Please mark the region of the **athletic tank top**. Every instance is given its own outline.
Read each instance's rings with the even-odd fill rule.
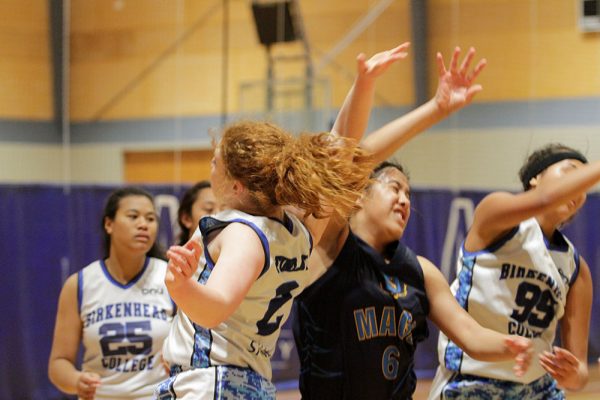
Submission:
[[[96,261],[87,266],[78,273],[78,301],[80,316],[83,326],[83,342],[84,350],[82,370],[100,373],[102,385],[96,390],[96,399],[151,399],[156,385],[168,376],[161,362],[161,353],[164,340],[168,333],[175,307],[164,284],[166,269],[165,261],[154,258],[147,258],[144,266],[140,273],[126,284],[122,284],[113,279],[102,260]]]
[[[457,277],[450,287],[460,305],[483,326],[504,334],[513,334],[533,339],[536,354],[545,350],[551,351],[558,323],[563,315],[569,289],[577,276],[579,268],[579,256],[575,248],[559,231],[555,231],[552,243],[547,242],[536,219],[532,218],[523,222],[494,244],[482,251],[467,252],[462,245],[459,255]],[[448,370],[497,379],[529,383],[539,378],[547,372],[536,361],[532,362],[526,374],[519,379],[513,372],[514,361],[494,362],[477,361],[471,358],[440,332],[438,343],[438,353],[440,364]]]
[[[266,378],[271,379],[270,359],[275,350],[281,327],[289,316],[293,298],[305,287],[309,279],[306,261],[312,249],[311,237],[307,229],[295,216],[286,214],[283,222],[271,218],[254,216],[235,210],[228,210],[212,216],[203,217],[200,222],[199,230],[204,242],[204,254],[200,260],[198,282],[205,283],[216,264],[208,254],[206,238],[213,232],[220,230],[232,223],[241,223],[252,228],[261,241],[265,257],[265,264],[259,276],[236,311],[225,321],[213,329],[206,329],[194,323],[179,309],[164,348],[165,358],[171,363],[184,369],[208,367],[215,365],[230,365],[250,368]]]
[[[410,399],[416,387],[416,378],[413,367],[414,353],[417,343],[425,339],[428,334],[426,319],[429,310],[422,269],[414,253],[401,243],[395,242],[388,246],[389,264],[380,254],[351,232],[340,253],[326,273],[302,293],[295,301],[296,315],[293,328],[301,365],[299,386],[303,399]]]

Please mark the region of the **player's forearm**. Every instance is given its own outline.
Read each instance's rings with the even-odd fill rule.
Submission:
[[[218,325],[222,322],[232,313],[235,308],[227,302],[226,298],[210,288],[202,285],[192,279],[188,279],[186,282],[175,287],[167,283],[167,288],[173,300],[182,311],[195,323],[206,328],[212,328]]]
[[[514,358],[514,356],[506,345],[504,340],[509,336],[490,329],[484,328],[468,315],[458,315],[455,324],[461,327],[459,329],[453,329],[445,334],[471,357],[477,360],[484,361],[504,361]]]
[[[344,137],[360,140],[366,131],[373,102],[375,81],[366,77],[358,76],[346,97],[334,124],[333,131]]]
[[[406,143],[416,136],[444,118],[447,114],[438,107],[436,102],[432,99],[416,109],[389,123],[367,136],[363,141],[362,146],[367,150],[373,153],[377,163],[378,162],[385,160]]]
[[[81,371],[77,370],[73,364],[73,363],[65,359],[55,359],[50,361],[48,369],[48,376],[51,382],[61,391],[67,394],[77,394],[77,384]]]

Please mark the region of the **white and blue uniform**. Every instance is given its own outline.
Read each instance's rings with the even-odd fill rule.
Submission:
[[[284,222],[269,218],[254,216],[235,210],[228,210],[213,216],[201,218],[199,229],[204,243],[204,253],[200,261],[198,282],[205,284],[217,260],[212,260],[207,250],[208,238],[231,223],[241,223],[251,227],[260,239],[265,256],[265,263],[261,272],[238,308],[228,319],[213,329],[206,329],[194,323],[179,309],[164,347],[164,356],[173,366],[172,378],[161,384],[156,394],[159,399],[244,398],[275,398],[275,389],[271,382],[271,370],[270,359],[275,350],[281,327],[289,316],[292,301],[310,281],[306,261],[312,249],[311,236],[304,226],[296,217],[286,214]]]
[[[101,377],[101,385],[96,392],[96,399],[150,399],[157,384],[166,378],[167,374],[161,362],[161,355],[163,342],[168,333],[175,309],[164,283],[166,268],[166,261],[148,257],[138,275],[126,284],[121,284],[112,278],[103,260],[95,261],[78,272],[78,302],[80,317],[83,324],[83,335],[82,342],[85,348],[83,359],[82,370],[98,373]]]
[[[494,244],[483,250],[475,252],[466,251],[463,244],[459,255],[457,277],[450,287],[460,305],[482,326],[506,334],[511,334],[532,338],[536,354],[546,350],[551,352],[559,320],[563,317],[569,289],[579,273],[579,256],[575,248],[560,232],[556,230],[551,242],[546,239],[536,219],[532,218],[523,222]],[[474,360],[440,332],[438,343],[438,355],[440,363],[430,393],[430,399],[464,398],[457,394],[477,396],[501,390],[503,399],[528,398],[531,391],[547,393],[545,399],[562,398],[562,394],[556,387],[556,383],[537,362],[532,362],[527,372],[520,378],[513,373],[514,361],[488,362]]]

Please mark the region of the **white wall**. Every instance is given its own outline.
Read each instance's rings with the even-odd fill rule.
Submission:
[[[434,129],[422,134],[404,147],[394,157],[409,169],[412,184],[417,187],[450,188],[499,189],[520,190],[517,173],[527,154],[532,150],[546,143],[558,141],[581,150],[591,160],[600,159],[600,132],[595,128],[568,127],[562,126],[560,128],[534,129],[490,129],[485,131],[457,129]],[[150,143],[138,146],[130,144],[75,144],[67,151],[59,145],[42,145],[3,143],[0,147],[0,182],[19,183],[62,183],[66,181],[89,184],[117,184],[123,182],[123,154],[124,150],[146,149],[158,147],[165,149],[164,143],[154,146]],[[63,172],[65,158],[70,160],[69,176]],[[193,146],[198,149],[198,142]]]

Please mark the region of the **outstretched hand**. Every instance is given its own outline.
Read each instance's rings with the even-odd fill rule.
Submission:
[[[375,79],[381,75],[395,62],[400,59],[406,58],[408,54],[407,50],[410,45],[410,42],[406,42],[392,49],[377,53],[367,60],[365,53],[360,53],[357,57],[357,68],[359,77],[366,79]]]
[[[580,388],[586,381],[580,377],[580,360],[568,350],[555,346],[553,352],[545,351],[540,355],[540,364],[557,382],[561,387],[574,390]]]
[[[482,86],[474,83],[476,79],[487,63],[486,59],[481,59],[472,71],[470,71],[470,66],[475,54],[475,50],[472,46],[458,68],[458,60],[461,50],[456,46],[450,62],[449,69],[446,69],[442,55],[438,52],[436,56],[438,67],[438,74],[439,80],[435,100],[439,108],[446,113],[451,113],[461,108],[470,103],[475,95],[482,90]]]
[[[192,278],[197,269],[202,251],[202,245],[199,237],[194,236],[183,246],[171,246],[167,252],[167,256],[169,259],[165,279],[165,283],[170,291],[175,290],[178,288],[188,280]]]
[[[520,336],[510,336],[503,341],[505,345],[514,356],[515,364],[513,371],[516,376],[520,377],[524,375],[528,369],[530,365],[533,353],[533,344],[531,340]]]

